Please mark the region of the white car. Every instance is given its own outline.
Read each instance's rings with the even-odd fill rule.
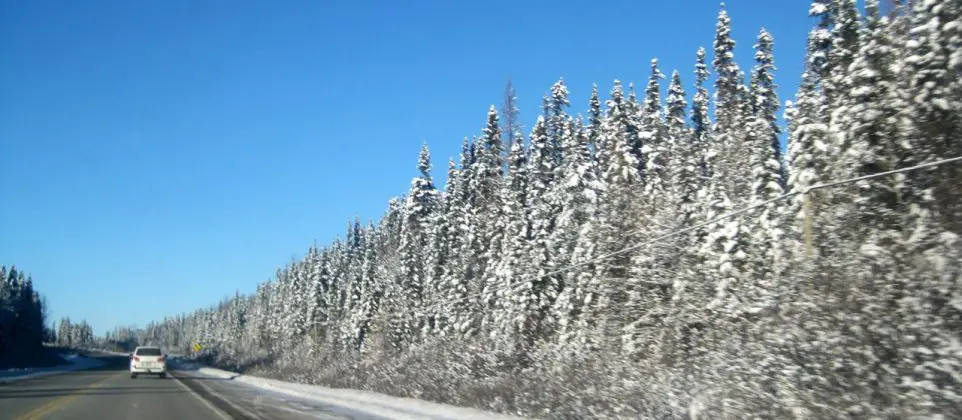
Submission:
[[[131,353],[130,362],[130,370],[131,378],[136,378],[138,374],[156,374],[161,378],[166,377],[167,369],[166,356],[159,347],[153,346],[139,346]]]

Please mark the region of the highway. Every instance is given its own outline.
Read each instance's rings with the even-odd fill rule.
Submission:
[[[47,419],[148,420],[172,420],[275,419],[283,420],[304,419],[381,419],[333,406],[295,400],[253,389],[226,379],[202,377],[187,371],[170,371],[172,377],[162,379],[155,376],[140,376],[136,379],[130,378],[127,358],[123,356],[92,354],[106,362],[103,367],[25,380],[0,385],[0,419],[23,420]]]

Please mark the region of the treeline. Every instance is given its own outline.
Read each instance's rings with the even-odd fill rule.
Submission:
[[[0,367],[6,366],[21,367],[30,365],[45,341],[49,342],[52,338],[50,330],[45,327],[46,315],[46,309],[44,301],[39,293],[34,289],[32,277],[15,267],[0,266]]]
[[[149,338],[146,330],[132,326],[118,326],[112,331],[107,331],[103,337],[94,337],[95,345],[101,348],[113,351],[124,352],[128,352],[132,351],[139,345],[154,345],[159,344]],[[164,344],[170,343],[172,341],[166,341]]]
[[[96,343],[92,328],[85,319],[79,322],[72,322],[69,317],[64,317],[58,324],[55,340],[56,344],[60,346],[74,348],[85,348],[96,345]]]
[[[659,94],[666,78],[655,59],[640,98],[632,86],[615,81],[604,102],[595,87],[584,116],[571,114],[568,87],[559,80],[545,96],[542,112],[527,138],[502,120],[518,121],[511,99],[504,119],[492,106],[481,135],[465,141],[459,160],[448,162],[447,186],[441,191],[430,176],[431,160],[425,145],[409,192],[393,202],[377,224],[348,223],[346,236],[287,265],[250,295],[236,295],[212,307],[150,324],[141,338],[183,350],[199,342],[212,362],[288,379],[364,389],[546,418],[630,417],[635,418],[962,418],[962,202],[962,164],[952,163],[811,190],[813,186],[962,156],[962,1],[923,0],[902,3],[883,16],[877,0],[866,0],[863,13],[853,0],[815,0],[802,85],[787,109],[787,154],[780,146],[772,35],[761,29],[754,46],[755,65],[746,71],[737,66],[728,12],[719,12],[711,62],[705,49],[697,50],[692,89],[686,89],[679,71],[670,74],[666,99]],[[716,218],[747,207],[752,209],[711,224]]]

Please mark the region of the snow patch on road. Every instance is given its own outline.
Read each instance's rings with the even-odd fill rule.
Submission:
[[[9,369],[4,371],[0,371],[0,384],[16,382],[21,380],[46,376],[58,374],[73,371],[93,368],[101,366],[105,363],[98,359],[89,358],[73,354],[61,357],[70,364],[41,368],[37,368]]]
[[[459,407],[409,398],[403,398],[367,391],[348,389],[334,389],[320,386],[287,382],[266,378],[244,375],[219,369],[203,367],[197,367],[195,372],[205,376],[228,380],[249,385],[254,387],[304,399],[342,407],[358,412],[395,419],[470,420],[494,420],[521,419],[516,417],[492,413],[470,408]]]

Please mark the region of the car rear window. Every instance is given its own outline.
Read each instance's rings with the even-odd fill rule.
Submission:
[[[136,355],[141,356],[159,356],[162,354],[160,349],[158,348],[140,348],[142,349],[138,349]]]

